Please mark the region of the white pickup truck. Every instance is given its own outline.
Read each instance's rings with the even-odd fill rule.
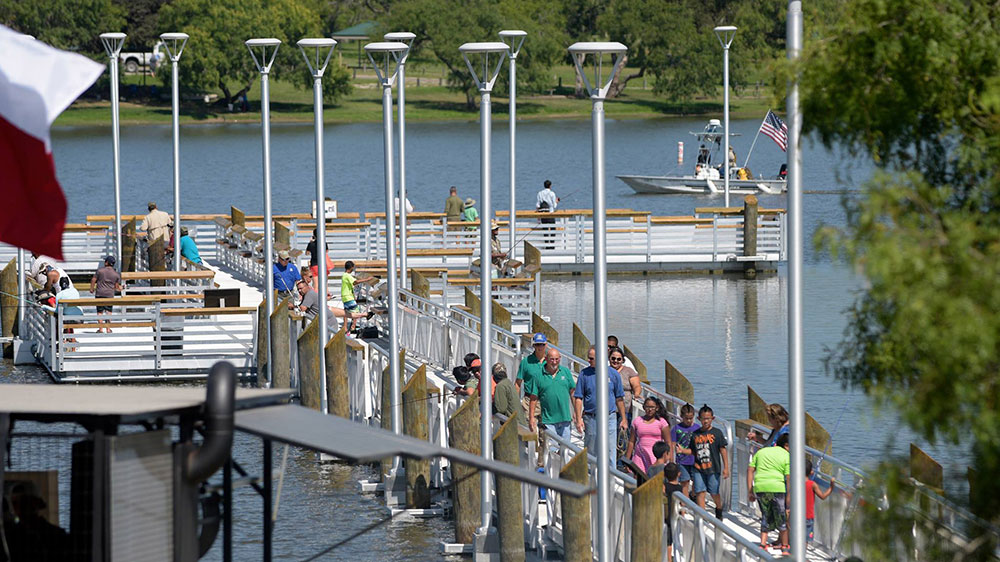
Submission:
[[[166,58],[166,50],[162,41],[158,41],[151,52],[120,52],[120,62],[123,66],[125,71],[129,73],[135,73],[142,69],[149,68],[154,72],[159,64],[163,62]]]

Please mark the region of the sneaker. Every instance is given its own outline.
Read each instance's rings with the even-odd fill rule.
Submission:
[[[790,554],[790,545],[781,545],[781,555],[784,556],[789,556]]]

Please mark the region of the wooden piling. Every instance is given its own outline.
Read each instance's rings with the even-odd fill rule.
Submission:
[[[508,331],[512,331],[512,318],[510,312],[495,299],[492,299],[492,324]],[[480,318],[480,297],[468,287],[466,287],[464,297],[465,305],[475,317]]]
[[[943,467],[929,455],[917,446],[911,443],[910,446],[910,473],[912,478],[933,489],[939,493],[943,492]]]
[[[428,300],[430,300],[430,288],[428,279],[415,269],[410,268],[410,287],[411,291],[418,296]]]
[[[167,271],[165,256],[165,243],[162,238],[158,238],[148,245],[148,263],[150,271]],[[150,286],[165,286],[166,280],[154,280],[150,280]]]
[[[18,295],[17,278],[17,261],[16,257],[10,260],[0,273],[0,290],[5,294],[0,294],[0,333],[4,337],[13,337],[19,308],[19,300],[11,295]],[[13,355],[13,343],[4,343],[3,348],[3,357],[9,357]]]
[[[264,387],[267,381],[268,359],[268,346],[272,346],[270,350],[272,357],[278,356],[279,361],[281,353],[280,346],[276,343],[278,338],[282,338],[286,342],[284,356],[286,365],[285,386],[278,386],[280,377],[279,368],[272,369],[272,386],[276,388],[289,388],[288,379],[290,375],[290,350],[289,346],[290,336],[288,322],[287,305],[277,308],[270,318],[267,314],[267,301],[265,297],[257,307],[257,342],[255,355],[257,370],[258,385]],[[280,308],[284,308],[285,329],[283,333],[280,326],[276,326],[275,316],[279,314]],[[278,335],[274,339],[268,338],[271,333]],[[272,366],[276,362],[272,360]]]
[[[571,562],[590,562],[594,559],[591,543],[591,498],[587,496],[576,498],[572,497],[567,494],[560,494],[560,505],[563,518],[562,530],[563,538],[564,560]],[[581,452],[575,455],[560,471],[560,477],[577,483],[586,485],[589,481],[589,476],[587,460],[587,450],[585,447]]]
[[[525,560],[524,520],[521,499],[521,484],[517,480],[507,477],[495,476],[498,514],[497,526],[500,544],[500,556],[502,562],[521,562]],[[493,439],[493,448],[494,460],[515,465],[520,465],[520,447],[518,425],[516,416],[508,419],[500,428]]]
[[[428,393],[426,373],[426,365],[421,365],[408,381],[402,390],[403,430],[406,435],[424,442],[428,442],[429,434],[428,403]],[[404,459],[406,482],[406,505],[408,509],[426,509],[430,507],[430,459]]]
[[[758,201],[755,195],[751,194],[744,197],[744,202],[743,215],[744,219],[743,226],[743,256],[757,256],[757,250]],[[744,273],[745,279],[755,279],[757,273],[756,262],[748,261],[743,263]]]
[[[591,344],[588,338],[579,326],[575,322],[572,324],[573,340],[573,355],[580,358],[586,358]]]
[[[275,247],[280,247],[286,249],[291,247],[291,236],[289,228],[284,224],[278,221],[272,221]]]
[[[122,256],[121,271],[127,271],[132,272],[136,271],[136,261],[135,257],[136,247],[136,219],[133,218],[122,225]]]
[[[769,421],[766,412],[767,403],[748,385],[747,387],[748,399],[749,418],[760,424],[769,425]]]
[[[559,339],[558,332],[546,321],[536,313],[532,312],[532,326],[531,331],[535,333],[541,332],[546,335],[548,341],[557,346],[559,343]]]
[[[637,355],[630,350],[628,346],[622,346],[625,357],[631,361],[635,370],[639,374],[641,382],[649,385],[648,370],[644,363],[639,359]]]
[[[381,388],[380,409],[380,425],[383,430],[392,431],[391,414],[391,387],[390,368],[388,364],[383,370],[380,381]],[[388,457],[381,460],[381,473],[383,477],[389,474],[392,466],[392,457]]]
[[[245,227],[245,213],[239,209],[231,205],[231,222],[233,226],[238,226]]]
[[[663,472],[661,471],[630,493],[632,497],[631,562],[659,562],[662,558],[662,532],[664,520],[664,483]]]
[[[541,270],[541,254],[539,250],[529,242],[525,241],[523,245],[523,257],[524,269],[532,276],[536,273]]]
[[[328,396],[328,406],[329,414],[345,418],[350,418],[350,399],[348,375],[346,335],[346,321],[329,341],[325,349],[327,386]]]
[[[694,392],[692,383],[675,367],[666,359],[664,360],[665,384],[665,392],[689,403],[694,405]]]
[[[478,469],[459,463],[452,463],[453,501],[457,544],[473,544],[476,530],[480,524],[480,480]],[[480,433],[479,395],[473,395],[466,399],[448,421],[449,446],[477,455],[481,454],[479,441]]]
[[[297,341],[298,352],[300,394],[302,405],[317,410],[321,410],[321,399],[322,393],[319,369],[319,359],[317,351],[319,344],[319,331],[318,318],[314,318],[302,332]]]

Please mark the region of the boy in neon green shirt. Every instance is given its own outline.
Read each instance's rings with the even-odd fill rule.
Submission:
[[[341,278],[341,296],[345,312],[357,312],[359,308],[355,298],[354,287],[356,283],[365,283],[374,280],[374,277],[370,276],[360,279],[356,279],[352,273],[355,267],[354,262],[349,260],[345,264],[345,272]],[[348,327],[348,331],[354,330],[354,321],[352,318]]]

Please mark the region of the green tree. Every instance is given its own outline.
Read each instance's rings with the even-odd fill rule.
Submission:
[[[847,385],[862,389],[879,404],[895,407],[909,426],[927,439],[970,448],[976,473],[975,495],[955,499],[997,526],[1000,516],[1000,400],[1000,228],[1000,34],[1000,7],[991,2],[958,0],[854,0],[847,3],[829,34],[810,40],[800,69],[805,131],[813,133],[827,146],[844,145],[852,154],[872,158],[881,171],[862,187],[862,196],[845,200],[847,228],[821,230],[816,239],[820,246],[842,255],[869,281],[849,312],[849,322],[843,342],[829,353],[828,369]],[[976,525],[967,531],[981,538],[966,552],[956,552],[957,559],[989,559],[998,537]],[[901,509],[877,517],[896,516],[926,529],[926,536],[938,537],[936,522]],[[893,559],[898,553],[872,533],[867,560]],[[947,541],[932,546],[943,552],[959,548]],[[899,485],[893,491],[904,497],[911,491]],[[910,548],[911,532],[899,539]]]
[[[550,67],[562,58],[569,43],[564,31],[564,17],[559,4],[538,0],[502,0],[498,2],[485,0],[414,0],[394,6],[392,15],[382,22],[385,29],[406,29],[418,35],[413,46],[414,52],[428,51],[448,69],[448,87],[465,93],[467,106],[474,109],[476,96],[475,84],[459,50],[461,44],[473,41],[499,41],[498,32],[503,29],[521,29],[529,33],[518,59],[518,86],[525,91],[538,91],[551,85]],[[494,91],[499,93],[505,91],[506,72],[501,71],[501,77]]]
[[[249,90],[260,77],[244,43],[246,39],[257,37],[272,37],[280,39],[282,43],[271,71],[272,80],[287,76],[303,87],[312,84],[303,58],[295,42],[302,38],[320,36],[319,21],[315,14],[297,0],[246,0],[239,3],[217,2],[213,0],[175,0],[161,8],[159,15],[159,27],[161,31],[182,31],[190,35],[180,63],[180,82],[184,88],[197,91],[219,90],[224,94],[219,103],[232,103]],[[338,66],[333,58],[324,78],[324,95],[332,101],[349,90],[347,71]],[[167,65],[167,71],[160,74],[166,85],[170,83],[170,71]]]
[[[129,51],[139,51],[150,50],[158,40],[157,24],[159,9],[169,0],[114,0],[115,4],[126,11],[126,27],[124,31],[128,34],[124,50]]]
[[[0,0],[0,23],[24,33],[32,35],[39,40],[61,49],[77,51],[94,56],[105,54],[99,38],[100,33],[123,31],[125,26],[125,10],[108,0]]]

